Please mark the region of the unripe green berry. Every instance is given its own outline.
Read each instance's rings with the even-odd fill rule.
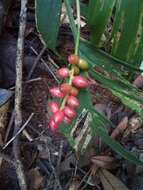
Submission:
[[[79,68],[83,70],[88,70],[89,69],[89,65],[87,61],[83,59],[80,59],[77,65],[78,65]]]
[[[74,75],[78,75],[80,72],[80,71],[79,67],[75,66],[73,66],[74,71]]]

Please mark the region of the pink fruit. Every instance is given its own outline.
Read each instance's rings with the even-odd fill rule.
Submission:
[[[62,93],[66,94],[65,95],[70,93],[71,89],[72,89],[71,85],[67,84],[69,83],[65,83],[60,85],[62,86],[60,88]]]
[[[75,86],[78,88],[87,88],[89,85],[89,83],[87,79],[86,79],[82,76],[75,76],[72,82],[74,85]]]
[[[66,116],[64,118],[64,122],[67,124],[71,124],[72,120],[73,119],[71,119]]]
[[[75,55],[76,54],[71,54],[70,56],[69,54],[68,60],[70,64],[78,64],[79,60],[79,56]]]
[[[51,119],[49,125],[50,129],[54,131],[55,130],[59,128],[59,125],[55,123],[53,119]]]
[[[65,106],[64,111],[64,113],[68,118],[73,119],[75,116],[76,118],[76,113],[74,109],[68,106]]]
[[[54,97],[60,98],[64,98],[64,94],[61,92],[59,87],[53,87],[55,88],[51,88],[50,91],[51,95]]]
[[[61,78],[67,78],[69,75],[69,70],[66,68],[62,68],[58,70],[57,73],[58,77]]]
[[[61,124],[63,122],[64,118],[64,112],[61,110],[57,111],[53,116],[53,119],[56,124]]]
[[[60,106],[59,103],[55,102],[50,102],[48,105],[51,111],[51,112],[55,113],[59,110]]]
[[[77,89],[78,88],[72,87],[70,94],[70,95],[75,96],[77,96],[79,92],[79,90]]]
[[[68,107],[69,106],[73,108],[75,108],[79,107],[80,104],[78,99],[77,98],[73,96],[69,96],[67,100]]]

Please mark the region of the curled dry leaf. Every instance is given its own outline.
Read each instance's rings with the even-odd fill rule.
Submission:
[[[139,88],[143,86],[143,76],[141,75],[137,76],[138,77],[134,80],[133,84],[137,87]]]
[[[104,190],[129,190],[121,181],[120,179],[119,179],[111,173],[108,171],[104,169],[100,169],[99,172],[99,176],[102,184],[104,188]]]
[[[95,166],[102,168],[108,169],[112,169],[116,167],[117,164],[114,162],[116,161],[114,157],[108,156],[93,156],[95,157],[91,157],[93,158],[91,159]]]
[[[123,134],[126,129],[128,126],[128,117],[124,117],[120,122],[118,125],[113,131],[111,135],[111,138],[115,139]]]

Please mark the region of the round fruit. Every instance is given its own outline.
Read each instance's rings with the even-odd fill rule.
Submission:
[[[59,103],[55,102],[51,102],[48,104],[51,111],[51,112],[56,113],[59,109],[60,108]]]
[[[89,68],[89,66],[86,60],[82,59],[80,59],[78,63],[78,67],[83,70],[88,70]]]
[[[75,86],[78,88],[87,88],[89,85],[89,83],[87,79],[86,79],[82,76],[75,76],[72,82],[74,85]]]
[[[67,100],[68,107],[69,106],[73,108],[75,108],[79,107],[80,103],[78,99],[77,98],[73,96],[69,96]]]
[[[55,130],[59,128],[59,125],[55,123],[56,122],[52,119],[51,118],[49,125],[50,129],[54,131]]]
[[[74,71],[74,75],[78,75],[80,73],[80,69],[76,66],[73,66]]]
[[[75,117],[76,117],[77,114],[76,113],[74,109],[68,106],[65,106],[64,111],[64,113],[68,118],[73,119]]]
[[[57,73],[58,77],[61,78],[67,78],[69,75],[69,70],[66,68],[62,68],[58,70]]]
[[[64,122],[67,124],[71,124],[72,121],[73,120],[65,116],[64,118]]]
[[[72,87],[70,94],[70,95],[75,96],[77,96],[79,92],[79,90],[77,89],[78,88]]]
[[[53,87],[55,88],[51,88],[50,91],[51,95],[54,97],[60,98],[64,98],[64,96],[63,92],[60,91],[59,87]]]
[[[69,56],[68,59],[69,63],[72,64],[78,64],[79,60],[79,56],[78,56],[74,54],[73,54]]]
[[[63,122],[64,118],[64,112],[61,110],[58,111],[54,114],[52,119],[53,119],[56,124],[61,124]]]
[[[67,94],[69,94],[72,88],[71,85],[68,84],[68,83],[64,83],[60,86],[62,87],[60,88],[62,93]]]

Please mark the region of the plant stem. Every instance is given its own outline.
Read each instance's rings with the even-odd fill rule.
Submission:
[[[79,48],[80,38],[80,4],[79,0],[76,0],[76,4],[77,18],[77,33],[75,45],[75,54],[78,55]]]
[[[80,38],[80,4],[79,0],[76,0],[76,4],[77,18],[77,34],[75,44],[75,53],[74,51],[75,55],[78,55],[79,50]],[[72,81],[74,76],[74,68],[72,64],[71,71],[71,72],[69,80],[69,85],[72,85]],[[67,99],[69,95],[66,95],[63,100],[62,104],[61,105],[61,109],[60,107],[61,111],[65,106]]]

